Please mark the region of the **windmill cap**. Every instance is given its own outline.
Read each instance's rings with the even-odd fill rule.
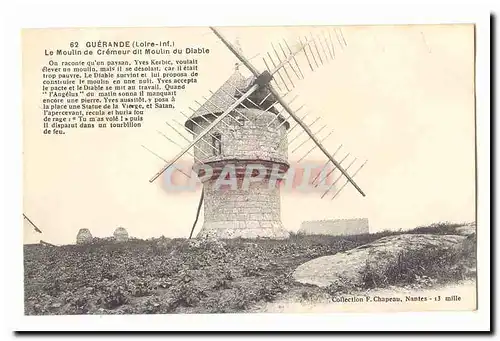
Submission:
[[[220,114],[227,110],[234,102],[235,98],[239,98],[254,83],[256,78],[252,76],[248,78],[244,77],[237,69],[234,72],[210,98],[196,110],[193,114],[185,123],[185,127],[192,131],[193,129],[194,121],[204,116],[208,116],[216,114]],[[266,97],[269,93],[266,88],[263,90],[257,90],[250,98],[257,97],[261,99],[252,100],[255,102],[256,100],[260,101]],[[268,103],[274,103],[275,100],[273,95],[267,97],[264,105],[270,106]],[[288,121],[285,125],[288,130],[289,125]]]
[[[237,70],[236,70],[213,95],[197,110],[193,114],[190,119],[186,121],[185,126],[191,129],[193,124],[192,120],[199,117],[207,115],[211,115],[214,113],[221,113],[228,109],[234,102],[234,98],[240,95],[240,90],[243,94],[247,88],[248,80]]]

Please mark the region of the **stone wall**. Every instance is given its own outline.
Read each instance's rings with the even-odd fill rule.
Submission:
[[[244,159],[267,160],[286,163],[288,158],[287,149],[288,144],[286,140],[280,145],[279,144],[286,131],[285,123],[279,127],[282,122],[282,119],[274,119],[277,115],[256,109],[249,109],[239,108],[238,111],[250,120],[247,120],[237,113],[232,114],[233,118],[227,117],[217,126],[220,132],[214,129],[210,132],[212,135],[221,134],[221,155],[211,146],[215,146],[218,150],[217,141],[212,136],[207,134],[202,141],[197,142],[194,152],[195,157],[203,162],[211,162],[229,158],[234,159]],[[193,125],[194,133],[198,134],[208,126],[215,118],[208,116],[209,123],[201,118],[195,119],[199,126]],[[270,127],[266,126],[271,123]]]
[[[269,185],[269,178],[272,172],[277,167],[281,170],[277,173],[283,174],[288,169],[287,154],[287,140],[279,144],[287,130],[285,124],[278,127],[283,121],[274,114],[257,109],[249,109],[239,108],[240,113],[250,120],[245,119],[236,112],[233,118],[226,117],[218,126],[222,132],[220,149],[217,141],[207,134],[205,140],[209,143],[198,141],[194,154],[202,162],[212,167],[214,174],[212,178],[204,178],[204,223],[198,237],[230,238],[285,238],[290,235],[283,227],[280,217],[280,191],[273,181]],[[258,182],[249,182],[249,186],[242,186],[244,176],[248,166],[256,164],[266,169],[266,176]],[[236,188],[227,186],[219,187],[218,176],[229,165],[234,166],[237,184]],[[194,125],[193,129],[196,135],[210,124],[202,119],[198,118],[197,122],[201,127]],[[212,146],[221,151],[218,153]],[[217,134],[214,129],[211,134]]]
[[[301,234],[316,235],[320,234],[323,235],[353,235],[369,233],[369,224],[367,218],[356,218],[352,219],[344,219],[328,220],[308,221],[302,222],[301,227],[297,232]]]

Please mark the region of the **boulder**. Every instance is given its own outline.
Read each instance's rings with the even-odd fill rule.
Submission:
[[[88,244],[92,243],[93,239],[92,234],[91,234],[89,229],[83,228],[85,229],[80,229],[77,235],[76,240],[76,244]]]
[[[113,235],[116,242],[124,242],[128,241],[129,237],[128,233],[126,229],[122,227],[118,227],[114,232],[114,234]]]
[[[457,235],[408,234],[400,234],[402,235],[389,236],[344,252],[340,252],[333,255],[320,257],[307,262],[301,265],[294,271],[293,276],[296,281],[306,284],[311,284],[323,287],[330,286],[328,285],[341,282],[355,285],[362,285],[364,280],[363,276],[366,271],[367,266],[377,273],[383,273],[388,267],[397,263],[402,253],[410,251],[422,251],[436,249],[441,249],[461,246],[466,237]]]

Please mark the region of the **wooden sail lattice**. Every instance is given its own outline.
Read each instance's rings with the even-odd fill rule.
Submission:
[[[366,161],[357,166],[359,160],[348,153],[338,162],[335,158],[343,145],[338,146],[332,155],[324,145],[334,132],[321,122],[321,117],[310,118],[311,111],[297,101],[298,96],[292,94],[297,84],[307,76],[308,72],[314,72],[323,65],[335,59],[339,51],[347,47],[347,42],[340,28],[331,29],[321,28],[312,31],[307,35],[298,37],[298,44],[283,40],[271,45],[270,51],[262,55],[262,61],[265,68],[261,73],[242,53],[241,49],[227,40],[218,29],[211,27],[212,31],[219,39],[250,72],[253,76],[245,77],[237,71],[216,91],[211,91],[199,101],[195,101],[197,109],[189,107],[190,113],[180,112],[182,119],[187,120],[186,129],[192,136],[187,136],[180,131],[182,124],[174,120],[178,128],[169,123],[166,124],[174,134],[166,134],[159,132],[162,136],[180,148],[180,152],[168,161],[154,152],[154,154],[167,163],[149,181],[154,181],[169,168],[174,168],[177,161],[185,154],[194,156],[192,149],[204,153],[199,146],[203,144],[212,145],[213,139],[219,139],[228,133],[228,125],[225,120],[226,117],[238,124],[253,124],[252,119],[246,116],[241,109],[258,108],[265,112],[271,111],[276,115],[268,122],[268,129],[276,119],[282,119],[278,129],[285,123],[290,127],[275,147],[279,149],[285,142],[292,148],[291,154],[305,149],[298,158],[300,163],[314,150],[319,149],[327,159],[320,174],[312,181],[315,187],[336,170],[340,174],[323,194],[322,198],[330,193],[332,201],[350,183],[363,197],[365,194],[353,179],[365,165]],[[194,128],[201,128],[194,118],[206,120],[207,124],[199,134],[194,134]],[[260,101],[256,101],[253,94],[260,91],[266,91],[267,95]],[[331,193],[334,186],[343,179],[344,184]],[[172,135],[180,136],[183,142],[173,141]],[[215,119],[209,120],[205,117],[210,115]],[[190,177],[193,175],[182,172],[186,176]],[[202,162],[195,157],[196,162]],[[269,103],[264,107],[265,102]]]

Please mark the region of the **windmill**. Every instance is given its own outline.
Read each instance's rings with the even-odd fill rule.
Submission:
[[[288,99],[295,85],[295,81],[304,79],[305,69],[313,71],[325,63],[335,59],[336,49],[345,48],[347,44],[340,29],[317,32],[304,37],[299,37],[298,42],[289,44],[284,40],[272,46],[272,50],[263,57],[264,71],[259,71],[250,60],[245,57],[237,44],[233,44],[216,28],[210,27],[211,31],[238,59],[234,72],[218,90],[203,98],[204,102],[195,101],[200,107],[195,110],[190,107],[191,115],[180,112],[185,120],[184,125],[176,122],[192,135],[192,139],[185,137],[183,133],[167,122],[168,126],[189,143],[184,147],[162,133],[164,137],[182,148],[169,162],[162,158],[167,163],[149,180],[154,183],[165,171],[174,169],[177,161],[187,153],[194,158],[193,170],[204,184],[190,238],[197,223],[201,208],[204,203],[204,223],[198,237],[232,238],[287,238],[289,234],[284,228],[280,216],[280,187],[275,184],[284,179],[289,168],[288,157],[288,147],[305,133],[306,139],[293,149],[293,153],[312,141],[312,147],[300,158],[299,162],[315,149],[319,149],[326,158],[323,168],[313,181],[316,187],[335,171],[340,174],[321,197],[332,194],[331,199],[337,197],[344,187],[351,184],[362,196],[366,196],[353,178],[367,162],[363,163],[351,175],[347,172],[358,160],[349,161],[349,153],[339,161],[333,157],[341,150],[341,144],[332,155],[323,144],[333,131],[320,138],[319,134],[326,126],[313,132],[312,127],[320,118],[314,120],[308,124],[305,120],[309,113],[298,113],[304,106],[293,110],[292,105],[298,96]],[[239,71],[240,64],[246,67],[252,75],[245,78]],[[334,187],[341,179],[344,183],[338,190]],[[298,135],[290,139],[292,130]],[[337,47],[333,36],[337,38]]]

